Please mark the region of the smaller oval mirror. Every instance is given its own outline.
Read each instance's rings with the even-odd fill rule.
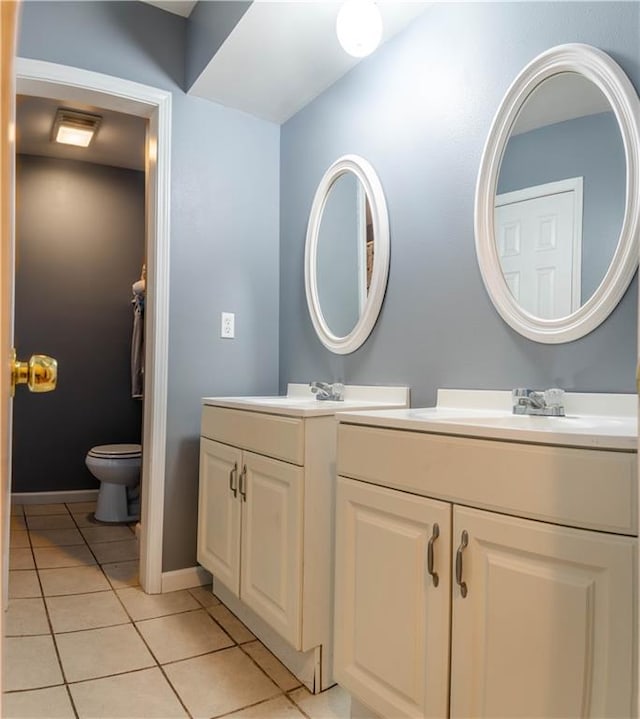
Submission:
[[[502,318],[521,334],[540,343],[570,342],[592,331],[612,312],[629,285],[637,266],[637,249],[640,212],[640,137],[638,125],[640,102],[624,71],[605,53],[588,45],[570,44],[553,48],[534,59],[515,79],[498,109],[484,149],[476,191],[475,222],[477,257],[487,291]]]
[[[320,340],[331,351],[340,354],[352,353],[366,340],[376,322],[384,295],[388,275],[389,245],[388,217],[383,191],[376,173],[367,161],[355,155],[347,155],[334,162],[322,178],[314,197],[308,225],[305,252],[305,289],[312,322]]]

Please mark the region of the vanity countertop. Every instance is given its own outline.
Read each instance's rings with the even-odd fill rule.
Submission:
[[[409,388],[403,387],[345,385],[344,401],[317,400],[307,384],[288,384],[287,395],[275,396],[204,397],[201,401],[203,405],[240,409],[271,414],[305,417],[326,416],[345,411],[372,410],[390,408],[406,408],[409,403]]]
[[[423,432],[510,441],[635,452],[638,445],[637,396],[629,394],[595,394],[565,393],[565,417],[518,415],[511,413],[511,391],[438,390],[437,406],[425,408],[391,409],[372,412],[361,411],[340,413],[339,422],[368,425]]]

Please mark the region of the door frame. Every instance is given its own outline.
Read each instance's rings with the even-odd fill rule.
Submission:
[[[141,491],[140,580],[145,593],[158,593],[162,592],[162,566],[167,412],[170,239],[171,92],[111,76],[74,67],[18,57],[15,64],[16,80],[16,93],[86,103],[148,119],[145,159],[146,191],[145,224],[146,228],[145,249],[147,272],[147,296],[145,306],[145,390],[143,414],[143,449]]]

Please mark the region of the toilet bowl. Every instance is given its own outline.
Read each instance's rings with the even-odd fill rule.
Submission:
[[[97,520],[105,522],[130,522],[138,520],[140,512],[139,489],[141,462],[141,444],[113,444],[93,447],[86,455],[85,464],[94,477],[101,481],[95,514]]]

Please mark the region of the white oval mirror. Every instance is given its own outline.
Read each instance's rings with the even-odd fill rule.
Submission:
[[[640,102],[628,78],[608,55],[588,45],[572,44],[553,48],[533,60],[517,77],[500,105],[485,146],[476,189],[475,223],[477,255],[484,282],[496,308],[505,321],[524,336],[546,344],[572,341],[592,331],[611,313],[623,295],[637,267],[640,175],[640,137],[638,129]]]
[[[339,354],[346,354],[354,351],[363,344],[376,322],[385,293],[389,262],[389,233],[387,209],[382,187],[372,166],[362,158],[352,154],[340,158],[329,167],[320,181],[312,203],[307,231],[305,251],[305,290],[312,322],[320,340],[330,350]]]

